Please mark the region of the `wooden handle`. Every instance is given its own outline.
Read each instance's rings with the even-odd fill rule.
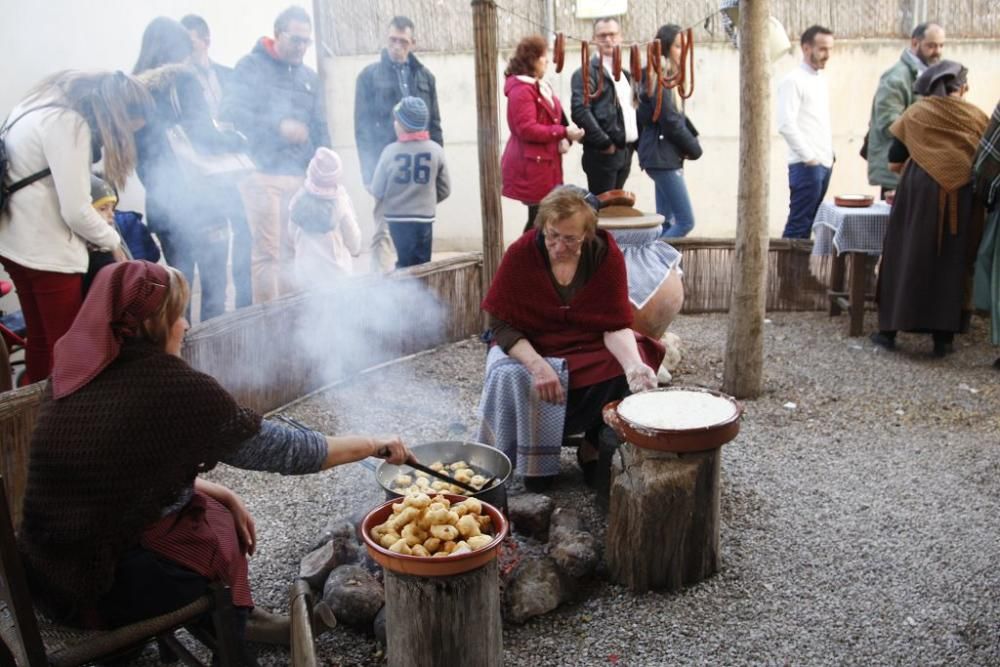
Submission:
[[[622,70],[622,54],[620,45],[616,45],[613,51],[612,66],[612,70],[614,81],[620,81]]]
[[[556,73],[561,73],[564,66],[565,56],[565,35],[561,32],[556,32],[553,57]]]

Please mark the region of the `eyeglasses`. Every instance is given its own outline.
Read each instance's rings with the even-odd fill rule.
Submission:
[[[561,243],[566,247],[572,249],[580,246],[584,241],[586,237],[584,236],[573,236],[557,234],[549,230],[543,232],[544,239],[546,244],[555,245]]]
[[[294,45],[300,47],[307,48],[312,45],[313,41],[312,38],[293,35],[289,33],[285,32],[285,34],[290,42]]]

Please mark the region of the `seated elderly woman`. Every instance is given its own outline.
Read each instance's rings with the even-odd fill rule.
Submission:
[[[399,438],[327,437],[319,433],[284,428],[241,406],[211,377],[192,369],[178,356],[187,324],[183,316],[188,300],[188,286],[180,271],[143,261],[131,261],[113,264],[99,272],[73,325],[55,347],[54,368],[33,436],[19,544],[35,599],[56,621],[88,627],[117,627],[179,608],[203,595],[211,581],[229,584],[244,633],[252,636],[256,615],[247,576],[247,555],[254,552],[255,530],[252,518],[234,492],[198,477],[221,462],[241,468],[302,475],[374,455],[400,464],[410,456]]]
[[[589,484],[596,478],[602,406],[633,392],[656,388],[656,374],[665,350],[658,342],[633,332],[624,257],[610,234],[597,228],[597,214],[588,201],[586,192],[571,185],[554,189],[540,204],[534,226],[507,250],[482,307],[489,314],[494,346],[489,353],[486,378],[480,408],[483,415],[480,438],[507,453],[530,489],[546,489],[558,473],[563,434],[585,433],[577,456]]]

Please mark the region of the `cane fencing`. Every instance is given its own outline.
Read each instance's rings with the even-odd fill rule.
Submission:
[[[771,14],[784,26],[793,42],[810,25],[819,24],[832,29],[838,39],[906,39],[917,22],[934,21],[944,25],[949,40],[1000,38],[1000,0],[771,0]],[[384,45],[388,23],[395,15],[406,15],[414,21],[418,50],[428,52],[467,52],[473,49],[472,8],[470,0],[317,0],[318,19],[326,53],[332,56],[377,53]],[[727,37],[718,0],[629,0],[627,13],[620,18],[625,44],[649,41],[661,24],[671,23],[694,28],[697,42],[726,42]],[[522,37],[532,33],[563,32],[569,41],[591,39],[593,20],[576,18],[576,0],[555,0],[551,26],[546,20],[546,0],[495,0],[498,17],[498,43],[502,51],[512,49]]]

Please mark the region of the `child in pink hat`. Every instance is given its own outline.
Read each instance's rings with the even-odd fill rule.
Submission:
[[[316,151],[308,167],[304,184],[290,202],[289,232],[295,251],[294,275],[299,289],[321,287],[331,280],[353,273],[353,258],[361,251],[361,234],[351,200],[340,180],[343,164],[338,154],[326,147],[320,147]]]

